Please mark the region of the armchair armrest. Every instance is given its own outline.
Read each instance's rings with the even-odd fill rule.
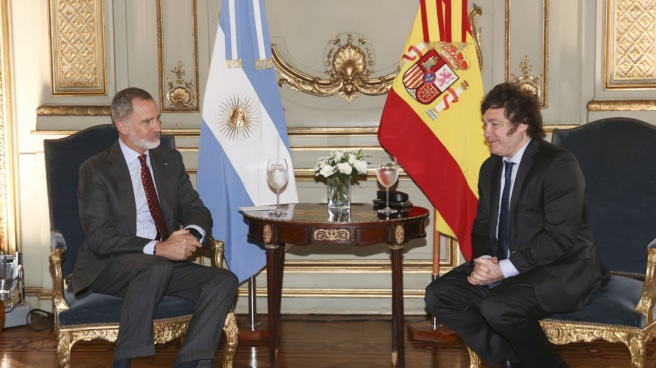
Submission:
[[[220,268],[224,265],[223,261],[224,251],[224,242],[220,240],[217,240],[209,236],[204,243],[202,248],[211,252],[211,266],[214,267]]]
[[[51,244],[51,251],[53,251],[59,248],[63,248],[64,252],[67,249],[66,242],[62,234],[57,232],[52,232],[50,240]]]
[[[644,283],[641,297],[635,309],[646,317],[647,324],[651,324],[653,320],[652,313],[656,299],[656,238],[648,245],[647,256],[647,262]]]
[[[53,277],[53,284],[52,295],[54,311],[57,317],[54,321],[58,321],[58,317],[59,313],[69,309],[69,306],[64,297],[64,280],[62,268],[63,259],[65,255],[65,246],[55,248],[49,256],[49,260]]]

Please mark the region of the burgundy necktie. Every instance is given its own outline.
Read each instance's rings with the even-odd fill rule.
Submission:
[[[142,181],[150,211],[161,240],[166,240],[169,236],[162,213],[157,195],[151,175],[151,174],[146,161],[146,154],[139,155],[142,169],[141,174]]]

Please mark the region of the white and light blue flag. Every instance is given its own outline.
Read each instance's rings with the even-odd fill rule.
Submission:
[[[289,168],[289,181],[280,194],[280,203],[297,203],[298,198],[281,99],[272,63],[270,43],[263,0],[223,0],[203,104],[198,166],[197,187],[202,199],[211,212],[214,220],[213,236],[225,242],[225,255],[229,267],[242,282],[262,270],[266,263],[265,251],[260,247],[247,241],[248,228],[239,207],[272,205],[276,203],[276,194],[267,184],[266,167],[268,158],[286,158]]]

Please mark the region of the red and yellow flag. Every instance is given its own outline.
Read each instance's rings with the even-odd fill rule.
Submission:
[[[438,232],[457,237],[464,257],[469,260],[472,256],[471,231],[477,208],[478,194],[477,187],[478,175],[481,164],[490,154],[484,139],[480,111],[480,103],[484,94],[477,55],[467,14],[467,0],[420,0],[420,7],[399,65],[399,72],[388,95],[382,114],[378,135],[381,145],[396,158],[402,167],[427,196],[439,215],[436,220]]]

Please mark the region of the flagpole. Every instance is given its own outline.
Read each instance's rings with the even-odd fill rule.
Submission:
[[[415,340],[437,342],[445,342],[457,339],[456,333],[452,330],[444,326],[439,324],[436,316],[432,316],[431,321],[424,321],[410,324],[408,327],[408,332],[411,338]],[[441,234],[437,229],[437,223],[438,213],[436,209],[434,211],[433,243],[432,274],[432,281],[436,280],[439,276],[440,266],[440,248]]]
[[[248,320],[245,325],[239,327],[239,336],[240,340],[258,341],[268,339],[268,327],[257,320],[256,293],[256,283],[255,274],[248,279],[248,308],[249,306]]]

